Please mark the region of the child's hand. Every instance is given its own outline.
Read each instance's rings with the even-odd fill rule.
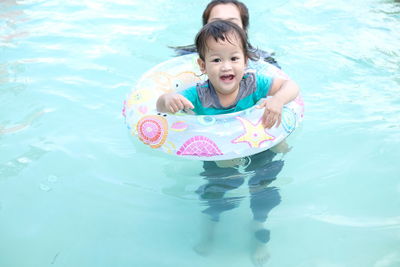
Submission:
[[[167,112],[175,113],[181,110],[186,109],[193,109],[194,107],[192,103],[187,99],[183,96],[177,93],[169,93],[171,94],[166,94],[164,97],[164,106]]]
[[[258,104],[257,108],[265,108],[262,118],[262,123],[265,128],[271,128],[276,122],[276,127],[280,126],[281,120],[281,115],[284,102],[279,99],[278,97],[274,96],[264,100],[259,106]]]

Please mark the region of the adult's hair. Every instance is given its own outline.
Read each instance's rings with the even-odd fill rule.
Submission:
[[[203,13],[202,18],[203,25],[207,24],[212,10],[216,5],[223,4],[234,4],[238,9],[240,14],[243,27],[243,29],[246,33],[249,25],[249,14],[248,9],[245,4],[239,1],[235,0],[212,0],[207,6]]]
[[[209,23],[203,26],[196,36],[195,41],[196,49],[198,52],[200,59],[205,60],[205,53],[208,48],[207,46],[207,42],[209,38],[213,38],[217,42],[221,41],[225,42],[233,43],[232,37],[239,40],[246,58],[253,58],[247,38],[246,32],[240,27],[236,24],[232,22],[224,20],[217,20]]]

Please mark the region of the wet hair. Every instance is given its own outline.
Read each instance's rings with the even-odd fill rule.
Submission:
[[[196,36],[195,41],[196,48],[198,52],[200,59],[205,60],[205,53],[208,48],[207,44],[208,38],[213,38],[216,42],[221,41],[226,41],[232,44],[233,43],[232,37],[227,36],[232,33],[234,36],[233,38],[237,38],[239,40],[243,50],[244,54],[247,58],[253,59],[254,57],[253,53],[250,52],[250,45],[249,45],[246,32],[240,27],[236,24],[232,22],[224,20],[216,20],[205,25],[201,29]]]
[[[207,24],[212,10],[216,5],[223,4],[234,4],[238,9],[240,14],[243,27],[243,29],[246,33],[249,25],[249,14],[248,9],[245,4],[239,1],[235,0],[212,0],[207,6],[203,13],[202,18],[203,25]]]

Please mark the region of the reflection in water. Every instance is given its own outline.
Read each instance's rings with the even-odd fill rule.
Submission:
[[[0,2],[0,54],[7,55],[6,49],[11,47],[15,47],[17,40],[22,37],[26,37],[29,33],[25,30],[21,30],[18,25],[28,20],[22,10],[18,8],[18,3],[14,0],[4,0]],[[0,94],[10,91],[15,92],[20,91],[21,87],[25,85],[17,84],[16,81],[17,74],[23,70],[23,65],[17,61],[12,62],[8,61],[0,61],[0,85],[2,88]],[[0,60],[2,59],[0,55]]]
[[[48,111],[38,111],[40,112],[36,112],[29,116],[28,117],[27,119],[20,123],[16,125],[7,127],[0,125],[0,135],[4,134],[8,134],[17,132],[23,130],[27,128],[31,125],[34,120],[43,115],[43,114]]]
[[[19,4],[14,0],[4,0],[0,2],[0,20],[3,22],[0,26],[0,45],[5,46],[10,45],[11,42],[20,37],[23,37],[27,35],[27,31],[19,30],[18,28],[18,24],[27,20],[24,16],[25,15],[23,11],[15,8]]]
[[[222,167],[214,162],[204,162],[203,166],[204,170],[201,174],[207,182],[196,190],[202,202],[206,207],[202,212],[210,217],[204,223],[201,240],[194,248],[196,252],[202,255],[208,254],[211,250],[215,229],[215,225],[220,219],[221,214],[238,206],[244,196],[225,196],[226,193],[239,187],[243,184],[247,177],[250,196],[250,208],[253,215],[252,222],[253,228],[251,233],[255,248],[252,255],[253,262],[257,265],[262,264],[268,260],[269,254],[266,245],[270,238],[270,232],[265,225],[269,212],[282,201],[277,187],[267,187],[273,181],[274,181],[284,165],[283,160],[272,160],[277,154],[269,150],[261,153],[245,158],[241,167]]]

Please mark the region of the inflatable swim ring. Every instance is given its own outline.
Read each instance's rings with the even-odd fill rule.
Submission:
[[[263,110],[254,107],[238,112],[213,116],[205,115],[189,115],[185,113],[168,114],[156,112],[156,101],[160,95],[167,92],[180,91],[206,79],[205,75],[202,75],[197,63],[197,54],[191,54],[171,59],[156,66],[145,73],[140,79],[125,101],[123,111],[128,129],[133,136],[152,148],[176,156],[207,161],[222,160],[237,158],[259,153],[272,147],[280,142],[293,132],[302,120],[304,112],[304,105],[300,94],[296,99],[284,106],[282,114],[282,121],[279,127],[274,127],[265,130],[260,121]],[[249,71],[258,72],[274,77],[279,76],[285,78],[289,78],[282,70],[260,59],[259,61],[249,61]]]

